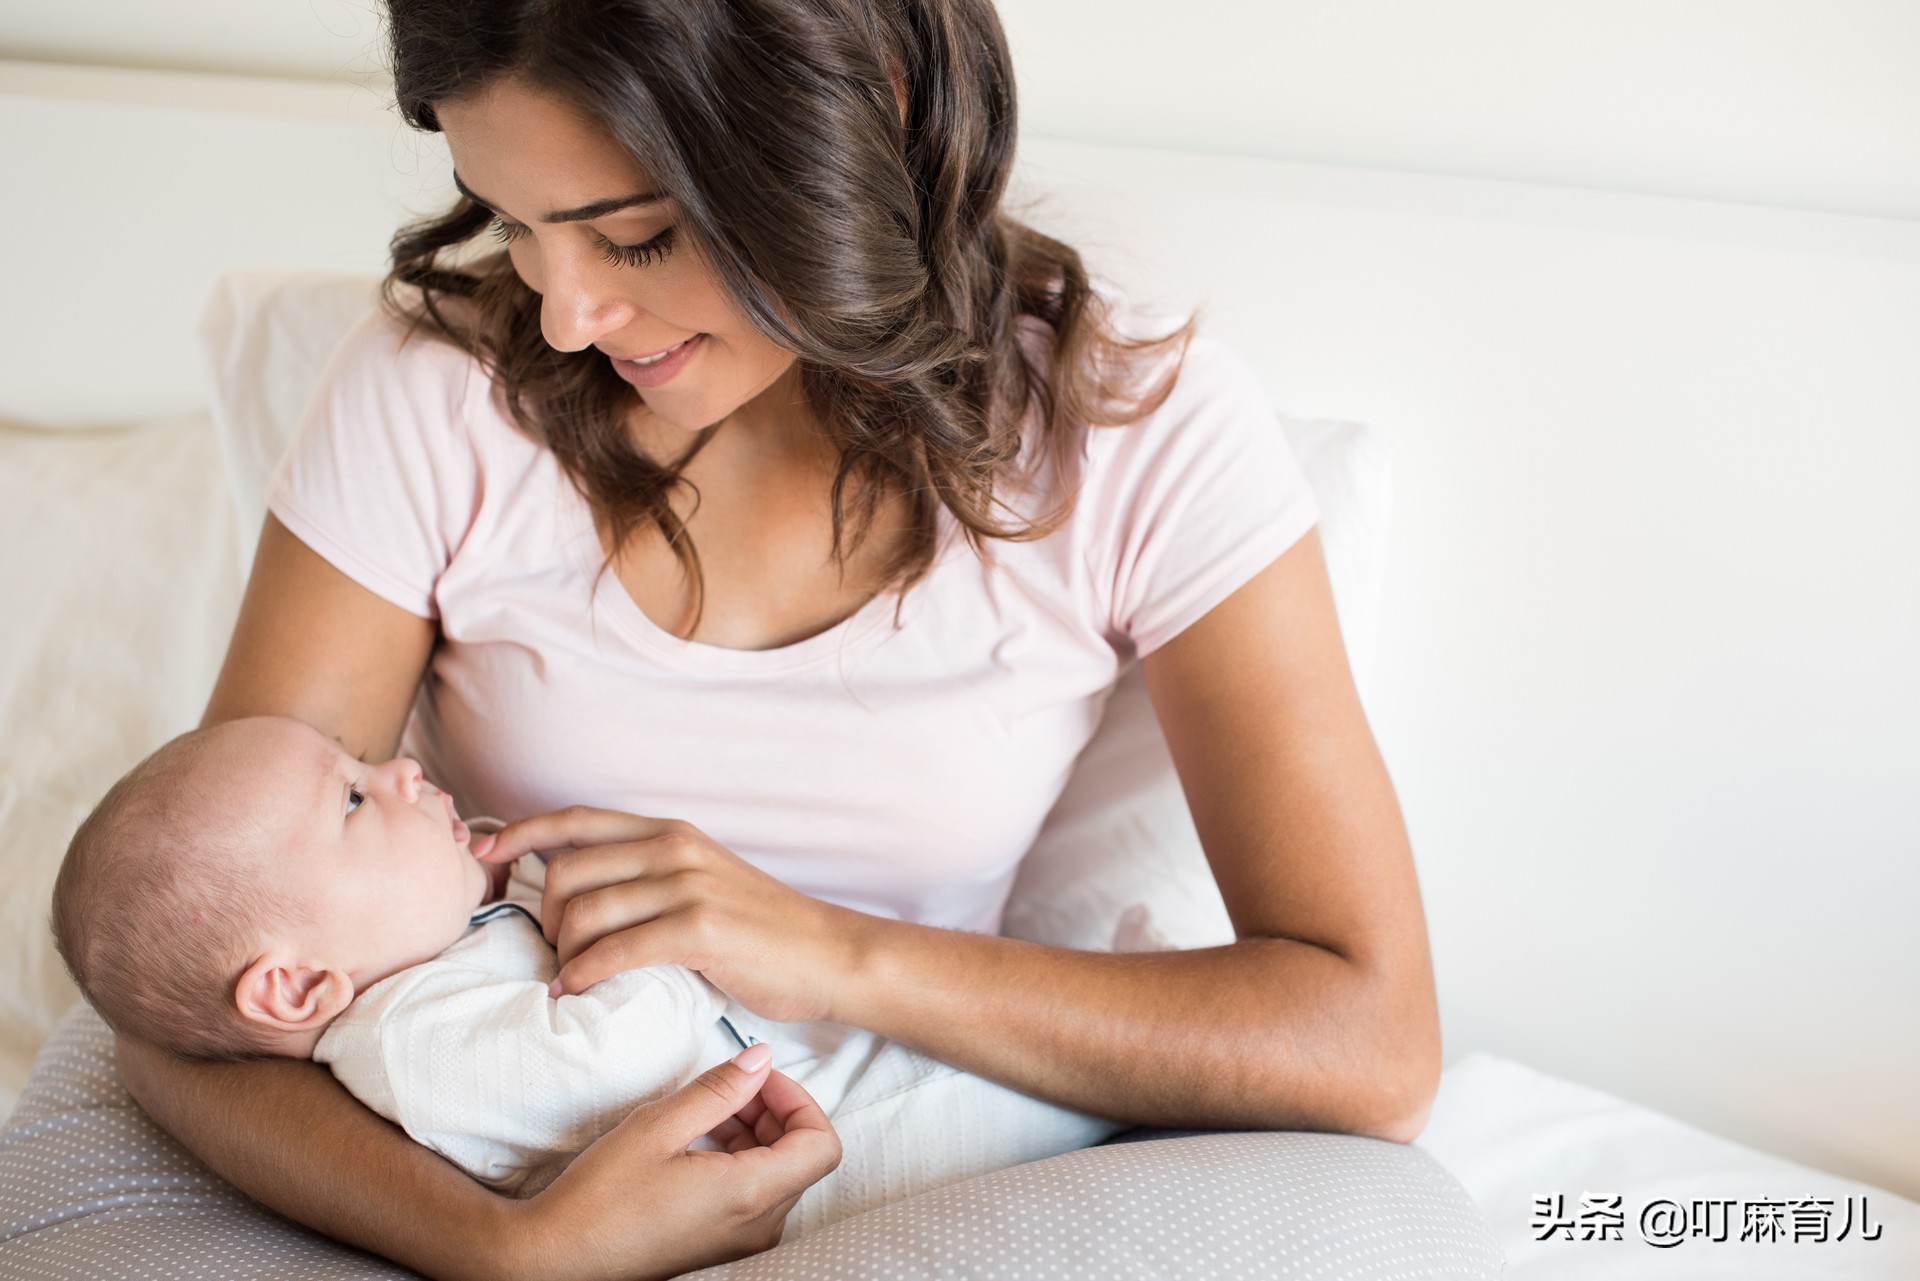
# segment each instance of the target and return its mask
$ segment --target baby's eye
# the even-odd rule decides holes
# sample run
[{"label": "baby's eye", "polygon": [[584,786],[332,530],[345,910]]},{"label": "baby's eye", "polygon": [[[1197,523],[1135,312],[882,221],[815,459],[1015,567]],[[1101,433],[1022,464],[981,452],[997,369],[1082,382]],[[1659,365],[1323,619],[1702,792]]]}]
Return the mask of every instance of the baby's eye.
[{"label": "baby's eye", "polygon": [[349,786],[348,793],[349,804],[347,812],[350,813],[362,803],[364,799],[364,795],[356,788]]}]

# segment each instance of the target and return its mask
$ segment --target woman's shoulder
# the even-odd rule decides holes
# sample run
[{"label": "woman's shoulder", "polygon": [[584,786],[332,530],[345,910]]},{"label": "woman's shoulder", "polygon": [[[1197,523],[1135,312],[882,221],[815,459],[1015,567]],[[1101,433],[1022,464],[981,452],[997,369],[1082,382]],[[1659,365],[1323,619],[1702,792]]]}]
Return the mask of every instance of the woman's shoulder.
[{"label": "woman's shoulder", "polygon": [[542,464],[543,454],[506,422],[489,376],[474,356],[383,308],[360,318],[338,343],[296,433],[267,484],[267,505],[290,531],[363,584],[414,613],[433,617],[435,585],[457,549],[466,545],[489,494],[506,494]]},{"label": "woman's shoulder", "polygon": [[486,381],[488,376],[479,358],[435,330],[425,317],[399,313],[382,303],[361,318],[346,332],[332,359],[330,372],[340,377],[379,380],[412,388],[467,389],[475,380]]},{"label": "woman's shoulder", "polygon": [[513,425],[499,390],[484,361],[419,316],[400,314],[382,304],[358,320],[343,337],[326,368],[312,411],[324,420],[312,426],[336,437],[378,437],[390,446],[402,438],[433,454],[449,450],[501,460],[538,451]]},{"label": "woman's shoulder", "polygon": [[1122,351],[1110,358],[1127,362],[1121,385],[1145,400],[1138,412],[1115,424],[1087,428],[1086,453],[1089,460],[1103,458],[1107,469],[1141,464],[1171,449],[1190,450],[1210,444],[1227,445],[1235,437],[1277,430],[1275,414],[1266,390],[1249,360],[1191,316],[1109,292],[1106,296],[1108,325],[1115,336],[1128,344],[1153,344],[1172,339],[1131,356]]},{"label": "woman's shoulder", "polygon": [[[1291,545],[1318,517],[1317,505],[1262,380],[1246,357],[1202,328],[1154,357],[1143,384],[1165,394],[1128,421],[1088,429],[1077,515],[1110,635],[1127,637],[1137,656],[1151,653]],[[1176,331],[1185,318],[1154,309],[1123,304],[1114,308],[1116,330],[1149,339]]]}]

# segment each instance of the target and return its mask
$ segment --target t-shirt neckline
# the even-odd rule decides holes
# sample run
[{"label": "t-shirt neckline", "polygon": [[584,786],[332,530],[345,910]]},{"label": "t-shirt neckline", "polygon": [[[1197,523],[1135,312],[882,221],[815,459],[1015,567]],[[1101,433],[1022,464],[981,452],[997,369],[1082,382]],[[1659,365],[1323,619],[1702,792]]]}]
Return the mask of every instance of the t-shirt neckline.
[{"label": "t-shirt neckline", "polygon": [[[823,662],[837,654],[852,653],[873,637],[891,630],[897,590],[882,590],[847,617],[820,632],[787,645],[761,650],[739,649],[679,638],[653,620],[633,599],[612,567],[600,572],[605,555],[591,506],[555,459],[560,500],[570,515],[571,542],[577,565],[589,583],[593,609],[634,646],[662,662],[682,669],[729,673],[761,673],[787,671]],[[936,555],[934,565],[915,587],[916,592],[927,588],[934,572],[966,541],[952,538],[952,516],[943,505],[936,511]]]}]

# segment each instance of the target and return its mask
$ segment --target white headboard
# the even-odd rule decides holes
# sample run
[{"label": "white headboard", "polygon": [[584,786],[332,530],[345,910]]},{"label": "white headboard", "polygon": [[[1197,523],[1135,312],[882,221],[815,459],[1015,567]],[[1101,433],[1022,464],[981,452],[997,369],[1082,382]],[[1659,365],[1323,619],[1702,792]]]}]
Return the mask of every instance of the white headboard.
[{"label": "white headboard", "polygon": [[[1920,949],[1910,920],[1920,896],[1920,502],[1920,224],[1438,177],[1029,141],[1023,147],[1023,192],[1046,193],[1033,218],[1085,247],[1097,268],[1144,296],[1189,305],[1254,361],[1286,410],[1370,422],[1388,430],[1397,454],[1394,562],[1373,674],[1371,710],[1411,824],[1429,912],[1449,1056],[1482,1047],[1615,1091],[1749,1143],[1920,1197]],[[397,221],[445,199],[445,159],[366,92],[311,84],[0,63],[0,129],[9,179],[0,238],[5,336],[0,417],[64,426],[164,417],[205,403],[193,326],[215,275],[234,266],[376,271]]]}]

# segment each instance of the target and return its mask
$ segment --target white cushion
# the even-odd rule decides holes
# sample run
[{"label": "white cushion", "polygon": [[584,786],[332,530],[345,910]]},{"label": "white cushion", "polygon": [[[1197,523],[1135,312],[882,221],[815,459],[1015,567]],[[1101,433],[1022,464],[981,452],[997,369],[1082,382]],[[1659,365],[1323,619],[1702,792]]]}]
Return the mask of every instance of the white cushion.
[{"label": "white cushion", "polygon": [[[1110,951],[1204,946],[1232,940],[1233,933],[1195,832],[1137,667],[1120,679],[1097,731],[1022,868],[1002,928],[1011,936],[1063,946]],[[323,366],[345,333],[372,306],[377,280],[362,276],[245,272],[224,276],[209,301],[200,330],[214,384],[214,414],[249,553],[264,515],[262,496],[268,475],[295,432]],[[1389,447],[1377,428],[1280,416],[1279,421],[1305,470],[1322,510],[1320,532],[1344,636],[1357,678],[1364,679],[1380,598],[1391,504]]]},{"label": "white cushion", "polygon": [[[1439,1164],[1416,1148],[1353,1136],[1303,1132],[1149,1133],[1000,1170],[868,1210],[749,1258],[683,1275],[714,1281],[999,1281],[1020,1276],[1065,1281],[1221,1281],[1226,1278],[1302,1281],[1489,1281],[1500,1274],[1501,1259],[1481,1212]],[[227,1186],[152,1123],[129,1097],[114,1071],[112,1035],[90,1008],[81,1007],[55,1028],[12,1122],[0,1130],[0,1276],[55,1281],[254,1281],[402,1281],[416,1274],[297,1226]]]},{"label": "white cushion", "polygon": [[237,612],[240,585],[233,523],[220,475],[213,429],[203,416],[126,429],[48,432],[0,428],[0,594],[7,612],[0,634],[0,950],[0,1115],[23,1087],[32,1056],[62,1011],[79,998],[53,949],[47,922],[51,887],[67,843],[80,821],[117,777],[166,739],[198,723]]}]

